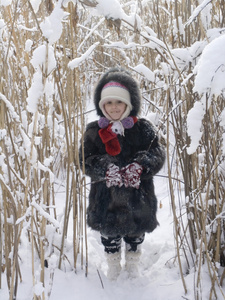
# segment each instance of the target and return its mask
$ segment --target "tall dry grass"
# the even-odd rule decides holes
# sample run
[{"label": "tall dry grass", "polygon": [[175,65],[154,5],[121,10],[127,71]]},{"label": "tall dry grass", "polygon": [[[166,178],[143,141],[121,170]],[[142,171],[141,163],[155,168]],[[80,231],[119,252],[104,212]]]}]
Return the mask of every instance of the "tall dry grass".
[{"label": "tall dry grass", "polygon": [[[206,264],[211,281],[211,289],[210,300],[217,296],[219,290],[223,296],[222,286],[225,273],[218,275],[224,265],[224,226],[223,217],[224,195],[224,165],[222,131],[219,120],[224,104],[224,99],[221,95],[212,101],[202,125],[204,134],[196,153],[188,156],[187,147],[190,142],[187,132],[187,114],[198,99],[198,95],[193,93],[194,75],[190,76],[201,54],[202,48],[196,48],[191,61],[187,62],[174,50],[191,48],[196,42],[207,41],[207,29],[224,27],[224,1],[212,1],[194,20],[190,19],[196,4],[191,1],[122,1],[124,10],[129,16],[132,12],[136,22],[131,23],[130,19],[118,20],[106,19],[102,16],[91,16],[91,9],[96,6],[96,1],[78,1],[76,5],[71,2],[63,9],[70,14],[63,24],[61,38],[53,44],[56,68],[48,73],[49,54],[46,50],[45,62],[41,68],[41,80],[43,85],[36,112],[30,112],[26,101],[35,78],[36,71],[31,62],[35,50],[41,45],[48,47],[48,42],[42,33],[40,23],[51,14],[56,4],[54,1],[43,1],[36,13],[29,1],[12,1],[11,5],[0,8],[0,18],[3,22],[0,31],[0,71],[2,75],[0,81],[0,172],[1,192],[0,211],[0,279],[6,275],[10,299],[16,299],[18,285],[23,279],[19,251],[24,238],[30,244],[33,280],[34,287],[40,281],[46,289],[45,267],[54,255],[58,258],[56,267],[63,268],[68,265],[76,271],[79,259],[87,275],[87,242],[85,218],[86,197],[88,190],[79,162],[78,151],[80,138],[84,130],[86,116],[85,112],[92,96],[93,87],[100,76],[108,67],[120,65],[130,70],[140,82],[143,98],[142,114],[155,113],[158,127],[166,136],[168,177],[174,223],[175,243],[178,262],[185,292],[187,292],[185,276],[193,267],[197,275],[194,285],[196,299],[201,299],[202,269]],[[60,218],[56,202],[58,179],[65,184],[64,198],[65,206],[63,218]],[[95,42],[99,43],[90,57],[85,60],[75,69],[68,68],[68,63],[88,50]],[[73,257],[67,257],[66,248],[69,226],[73,226]],[[154,79],[148,79],[136,66],[142,64],[154,72]],[[51,283],[49,289],[38,296],[34,293],[34,299],[45,299],[51,295]],[[51,268],[49,282],[52,283],[54,278],[54,268]],[[127,47],[119,46],[113,43],[121,40]],[[58,244],[52,238],[52,234],[61,240]],[[140,16],[142,25],[138,25]]]}]

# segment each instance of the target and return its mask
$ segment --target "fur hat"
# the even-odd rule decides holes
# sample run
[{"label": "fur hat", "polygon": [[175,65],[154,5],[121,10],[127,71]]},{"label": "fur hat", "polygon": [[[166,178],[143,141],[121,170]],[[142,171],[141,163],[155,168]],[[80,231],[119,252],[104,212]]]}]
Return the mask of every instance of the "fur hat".
[{"label": "fur hat", "polygon": [[[137,82],[131,76],[129,72],[122,68],[112,68],[107,71],[101,78],[98,83],[95,89],[94,96],[94,102],[96,109],[98,115],[102,117],[105,116],[104,112],[104,99],[109,99],[109,96],[113,95],[114,100],[115,99],[115,95],[122,101],[127,104],[127,109],[125,112],[125,118],[129,115],[133,116],[137,116],[139,112],[141,104],[141,97],[139,88]],[[122,117],[124,118],[124,114]]]}]

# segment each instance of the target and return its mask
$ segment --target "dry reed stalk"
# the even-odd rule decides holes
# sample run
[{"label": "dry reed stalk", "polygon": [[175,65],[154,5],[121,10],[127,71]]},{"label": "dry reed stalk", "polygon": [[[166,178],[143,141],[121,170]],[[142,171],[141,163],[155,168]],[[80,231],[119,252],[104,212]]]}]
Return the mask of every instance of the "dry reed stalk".
[{"label": "dry reed stalk", "polygon": [[[167,165],[168,175],[169,185],[170,191],[171,203],[173,214],[174,221],[175,237],[176,246],[178,262],[179,267],[182,281],[183,287],[186,295],[187,291],[187,289],[183,273],[180,254],[179,238],[179,234],[180,230],[179,229],[180,227],[177,216],[176,215],[176,204],[175,200],[174,189],[172,181],[171,169],[170,164],[170,158],[169,139],[170,141],[169,134],[169,129],[167,132]],[[167,96],[167,115],[169,115],[170,101],[170,92],[168,89]],[[169,118],[167,118],[167,128],[169,128]]]},{"label": "dry reed stalk", "polygon": [[[34,208],[32,205],[31,212],[31,247],[32,263],[32,279],[33,285],[34,287],[36,283],[35,276],[35,272],[34,259],[35,261],[34,252],[35,247],[34,244],[34,225],[33,227],[34,223]],[[33,295],[34,299],[34,300],[38,299],[37,298],[36,294]]]},{"label": "dry reed stalk", "polygon": [[[40,235],[39,232],[39,220],[35,221],[38,214],[34,213],[32,219],[32,224],[36,223],[35,224],[37,234],[38,244],[36,241],[36,235],[32,230],[32,242],[34,245],[41,258],[42,271],[41,274],[41,280],[44,284],[44,273],[43,269],[44,256],[43,245],[42,240],[45,234],[45,230],[46,222],[45,218],[41,217],[42,221],[40,228]],[[29,178],[31,168],[28,167],[28,172],[25,176],[28,174],[27,180],[27,184],[25,188],[25,193],[24,202],[20,204],[22,204],[22,208],[19,215],[24,215],[25,211],[30,204],[30,200],[29,198],[30,194],[30,190],[35,189],[33,190],[38,191],[41,185],[41,178],[38,173],[31,181]],[[45,149],[49,148],[50,144],[49,136],[49,132],[46,125],[42,133],[43,141],[43,148],[41,144],[39,151],[39,156],[42,162],[45,157],[48,157],[47,151]],[[49,191],[47,187],[48,181],[47,177],[43,185],[43,194],[44,204],[49,205]],[[20,164],[18,155],[15,155],[15,159],[16,165],[20,171],[20,175],[24,178],[23,174],[21,172],[20,168]],[[6,254],[7,260],[8,258],[7,250],[11,245],[11,241],[7,240],[5,244]],[[44,101],[44,106],[45,124],[47,124],[47,112],[45,104],[45,98]],[[4,210],[5,212],[5,220],[7,220],[8,210],[6,206],[7,201],[4,200],[5,206]],[[10,267],[10,263],[7,263],[8,269],[8,282],[10,281],[11,273]],[[11,129],[12,133],[12,137],[16,131],[16,125]],[[11,33],[12,39],[10,40],[15,40],[15,35],[12,29]],[[10,233],[10,230],[7,230],[7,222],[4,227],[6,231],[5,233]],[[11,280],[11,291],[14,289],[13,280]],[[22,222],[20,225],[20,231],[19,235],[21,235],[22,229]],[[13,274],[15,274],[16,267],[14,265],[13,270]],[[11,41],[8,45],[8,50],[12,44]],[[15,95],[16,102],[18,99],[18,95]],[[11,234],[4,236],[10,238]],[[14,45],[19,48],[18,43]],[[13,69],[12,63],[9,67]],[[68,218],[65,218],[67,223],[68,223]],[[14,176],[17,173],[13,171]],[[47,78],[46,73],[45,71],[45,78]],[[18,176],[18,180],[20,180],[20,176]],[[30,184],[29,190],[28,188],[29,182]],[[8,69],[5,69],[6,74]],[[13,101],[14,95],[11,98]],[[48,60],[46,57],[46,64]],[[11,145],[14,145],[13,141]],[[41,171],[40,174],[44,174]],[[10,247],[8,253],[10,253]],[[34,259],[34,253],[33,255],[33,261]],[[15,154],[17,152],[14,150]],[[72,130],[69,132],[72,133]],[[26,163],[29,164],[29,161]],[[14,104],[14,102],[11,103]]]},{"label": "dry reed stalk", "polygon": [[[76,240],[78,240],[78,237],[82,237],[84,236],[83,224],[84,220],[83,221],[84,211],[84,206],[82,194],[78,193],[78,197],[76,192],[80,190],[81,179],[81,175],[79,161],[79,134],[80,120],[74,116],[73,121],[74,119],[74,140],[73,144],[74,154],[74,161],[76,170],[76,189],[74,189],[74,195],[76,195],[77,208],[78,207],[80,208],[77,212],[77,220],[79,217],[79,221],[78,225],[79,233],[77,237],[76,236]],[[83,111],[81,109],[80,111],[82,101],[80,83],[80,74],[77,68],[75,71],[75,95],[76,115],[82,115]],[[81,239],[80,251],[81,257],[81,267],[83,268],[84,243],[84,239],[82,238]],[[78,54],[75,51],[76,55]],[[74,260],[76,257],[75,255]]]},{"label": "dry reed stalk", "polygon": [[[70,175],[70,169],[68,165],[67,169],[67,173],[66,188],[66,194],[65,205],[64,224],[63,229],[61,246],[60,251],[59,263],[58,267],[61,268],[62,258],[63,251],[65,238],[66,236],[66,226],[68,214],[69,202],[69,191],[70,181],[69,183]],[[60,92],[61,105],[64,117],[65,126],[66,140],[68,149],[69,147],[69,136],[67,130],[68,127],[66,126],[68,125],[66,111],[65,106],[64,108],[65,97],[62,96]],[[70,164],[70,154],[68,158]],[[59,89],[59,86],[58,87]]]},{"label": "dry reed stalk", "polygon": [[[84,228],[85,248],[85,257],[86,261],[85,268],[85,273],[87,277],[88,271],[88,250],[87,233],[86,214],[86,177],[81,175],[83,174],[81,173],[85,174],[85,166],[83,163],[82,169],[81,171],[80,164],[78,154],[79,156],[78,150],[77,153],[77,160],[76,160],[78,164],[79,170],[80,185],[79,188],[79,196],[84,198]],[[81,117],[81,139],[80,137],[81,145],[80,143],[81,150],[82,160],[84,160],[84,143],[83,145],[84,139],[84,135],[83,137],[84,129],[84,122],[83,105],[82,101],[79,101],[79,109]]]},{"label": "dry reed stalk", "polygon": [[[3,232],[3,228],[2,213],[4,210],[4,202],[3,202],[6,197],[5,193],[5,189],[1,181],[1,185],[2,197],[0,201],[0,290],[2,287],[2,273],[4,272],[3,257],[3,249],[4,237],[2,233]],[[0,130],[4,130],[5,126],[4,127],[5,121],[5,106],[3,102],[0,98]],[[1,138],[0,143],[0,154],[2,154],[3,147],[4,147],[3,141]],[[2,95],[2,80],[0,80],[0,92]],[[0,169],[0,176],[4,175],[3,174],[3,172],[1,168]]]},{"label": "dry reed stalk", "polygon": [[2,201],[0,201],[0,290],[2,287],[2,280],[3,264],[2,258],[3,256],[3,243],[2,228]]}]

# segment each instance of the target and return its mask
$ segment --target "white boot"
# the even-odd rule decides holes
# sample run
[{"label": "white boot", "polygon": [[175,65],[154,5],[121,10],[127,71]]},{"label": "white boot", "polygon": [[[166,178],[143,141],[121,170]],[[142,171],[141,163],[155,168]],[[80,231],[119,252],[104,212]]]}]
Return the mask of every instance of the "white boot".
[{"label": "white boot", "polygon": [[139,264],[141,253],[141,249],[139,248],[135,251],[128,251],[126,248],[125,257],[125,269],[128,273],[129,277],[134,278],[138,277],[139,275]]},{"label": "white boot", "polygon": [[106,253],[106,255],[108,266],[107,277],[111,280],[116,280],[120,273],[122,268],[121,267],[120,261],[121,259],[121,251],[114,253]]}]

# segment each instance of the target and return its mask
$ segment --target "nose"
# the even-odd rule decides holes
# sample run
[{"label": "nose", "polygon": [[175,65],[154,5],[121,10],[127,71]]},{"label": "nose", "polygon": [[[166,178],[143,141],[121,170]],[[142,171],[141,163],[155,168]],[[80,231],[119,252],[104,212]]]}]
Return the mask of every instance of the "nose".
[{"label": "nose", "polygon": [[115,102],[113,102],[112,105],[113,108],[116,108],[117,107],[117,103]]}]

